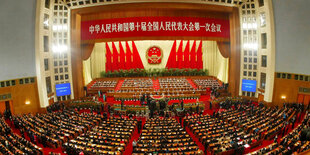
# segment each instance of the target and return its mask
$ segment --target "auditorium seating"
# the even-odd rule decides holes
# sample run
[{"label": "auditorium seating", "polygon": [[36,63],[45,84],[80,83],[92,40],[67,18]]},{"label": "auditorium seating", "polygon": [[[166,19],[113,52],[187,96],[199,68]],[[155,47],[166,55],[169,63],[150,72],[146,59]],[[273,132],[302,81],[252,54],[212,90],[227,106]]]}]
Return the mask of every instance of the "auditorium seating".
[{"label": "auditorium seating", "polygon": [[273,143],[261,149],[251,153],[251,155],[270,154],[292,154],[295,152],[300,153],[309,151],[310,147],[310,139],[307,139],[307,134],[309,133],[303,132],[309,130],[309,125],[310,113],[307,112],[303,121],[300,125],[298,125],[295,129],[285,136],[280,139],[279,143]]},{"label": "auditorium seating", "polygon": [[218,80],[211,78],[204,78],[206,79],[200,78],[202,79],[193,79],[193,80],[198,87],[201,88],[219,88],[220,86],[220,84]]},{"label": "auditorium seating", "polygon": [[44,114],[33,115],[31,114],[21,116],[17,116],[14,118],[14,122],[18,122],[22,128],[26,130],[30,138],[35,136],[39,139],[41,143],[51,147],[56,148],[60,146],[65,142],[85,132],[100,122],[103,116],[89,113],[83,113],[79,115],[78,113],[66,111],[62,111],[64,112],[59,112]]},{"label": "auditorium seating", "polygon": [[159,80],[160,87],[166,89],[175,88],[184,89],[188,88],[193,89],[192,87],[184,77],[182,78],[172,78],[166,77],[168,78],[161,78],[157,79]]},{"label": "auditorium seating", "polygon": [[[156,95],[165,95],[166,97],[170,97],[175,98],[177,95],[184,99],[198,98],[202,95],[205,95],[207,88],[211,87],[218,88],[220,85],[218,80],[213,77],[186,77],[188,78],[182,77],[161,77],[157,79],[159,86],[154,89],[153,83],[156,79],[146,78],[111,78],[97,79],[93,81],[88,85],[88,89],[87,94],[97,94],[100,89],[103,92],[107,92],[107,97],[113,97],[118,100],[139,100],[143,94]],[[191,78],[197,82],[191,82],[190,84]]]},{"label": "auditorium seating", "polygon": [[153,87],[153,81],[149,78],[145,78],[125,79],[124,82],[121,88],[115,92],[114,91],[110,91],[108,92],[108,96],[113,96],[115,99],[120,100],[139,100],[143,94],[148,95],[163,95],[166,97],[172,98],[188,99],[199,98],[201,94],[205,94],[205,89],[194,89],[188,82],[186,78],[182,77],[163,77],[158,79],[160,87],[157,91]]},{"label": "auditorium seating", "polygon": [[5,121],[3,117],[1,117],[0,120],[0,154],[14,155],[18,154],[21,155],[26,154],[30,154],[35,155],[35,154],[39,155],[43,155],[42,148],[41,148],[28,141],[20,136],[12,132],[11,128],[8,125]]},{"label": "auditorium seating", "polygon": [[152,79],[148,78],[130,78],[132,79],[126,78],[123,83],[122,86],[122,88],[151,88],[153,87],[153,83]]},{"label": "auditorium seating", "polygon": [[92,86],[91,85],[90,89],[94,89],[107,88],[115,88],[116,84],[117,84],[118,80],[111,80],[99,79],[101,80],[96,80]]},{"label": "auditorium seating", "polygon": [[139,138],[137,142],[137,146],[133,150],[133,155],[144,154],[150,154],[154,153],[163,154],[198,154],[199,150],[198,147],[192,139],[175,119],[171,118],[152,118],[147,120],[143,128],[142,133]]},{"label": "auditorium seating", "polygon": [[[216,116],[201,115],[195,116],[187,116],[184,121],[185,123],[199,140],[213,153],[243,151],[245,146],[246,145],[254,147],[265,138],[271,138],[280,131],[286,125],[284,121],[289,121],[293,114],[294,114],[294,110],[291,108],[273,108],[255,107],[252,105],[247,106],[240,103],[235,107],[231,107],[227,110],[213,114]],[[284,112],[288,117],[287,119],[283,119]],[[228,106],[223,105],[224,108]]]},{"label": "auditorium seating", "polygon": [[251,133],[256,131],[256,134],[263,134],[262,136],[270,137],[270,136],[278,131],[284,126],[283,113],[286,113],[287,116],[291,116],[293,114],[293,110],[291,108],[289,109],[283,108],[279,109],[271,108],[266,108],[254,107],[252,111],[251,107],[247,107],[246,109],[232,111],[235,113],[228,112],[220,113],[220,117],[225,120],[232,123],[232,124],[236,124],[240,127]]},{"label": "auditorium seating", "polygon": [[214,153],[219,153],[223,152],[232,151],[235,149],[239,148],[246,144],[247,144],[254,139],[258,140],[258,136],[253,135],[248,133],[246,133],[241,129],[220,119],[215,118],[208,115],[196,115],[194,116],[187,116],[184,121],[184,124],[186,124],[194,134],[195,136],[199,138],[200,142],[202,142],[208,150]]},{"label": "auditorium seating", "polygon": [[64,144],[64,148],[65,148],[68,154],[77,154],[81,151],[87,154],[120,154],[123,152],[131,137],[137,124],[137,120],[125,118],[114,118],[112,117],[107,120],[104,120],[100,125],[96,126],[90,131],[86,133],[82,134],[76,138],[71,140],[67,143]]},{"label": "auditorium seating", "polygon": [[[213,154],[224,154],[228,155],[249,152],[249,150],[262,144],[264,139],[270,140],[276,135],[280,136],[284,128],[288,127],[287,123],[294,119],[296,114],[299,116],[299,111],[295,106],[287,105],[281,108],[275,107],[265,107],[260,104],[253,104],[250,102],[236,98],[227,98],[219,103],[221,108],[214,111],[213,115],[207,114],[187,114],[184,118],[184,128],[177,122],[174,115],[170,117],[169,113],[164,117],[149,118],[146,114],[147,110],[145,106],[133,106],[125,105],[123,108],[131,112],[122,115],[130,114],[130,118],[126,117],[113,117],[113,113],[107,120],[107,115],[98,115],[84,109],[78,113],[76,109],[65,106],[64,111],[60,109],[52,111],[46,114],[29,114],[12,117],[12,122],[16,129],[24,129],[31,142],[27,141],[19,135],[14,134],[2,117],[0,121],[0,154],[42,154],[43,150],[34,144],[41,143],[45,147],[56,148],[62,146],[63,150],[68,154],[78,154],[82,152],[85,154],[123,154],[129,143],[130,145],[136,127],[138,123],[134,118],[146,117],[146,123],[144,124],[142,132],[132,153],[136,155],[141,154],[203,154],[200,143],[209,151]],[[309,151],[310,147],[309,124],[310,113],[306,113],[302,123],[286,136],[282,137],[279,141],[252,153],[253,155],[260,154],[292,154],[294,151],[300,153]],[[184,104],[184,109],[188,110],[190,105],[195,110],[196,103]],[[78,103],[89,102],[89,100],[82,99],[73,101],[71,103]],[[113,105],[113,109],[121,109],[119,105]],[[133,112],[138,109],[144,113],[138,114]],[[196,144],[190,135],[194,135],[194,140],[201,142]],[[205,103],[200,103],[199,106],[205,107]],[[174,107],[179,108],[180,104]],[[188,135],[187,128],[190,130]]]}]

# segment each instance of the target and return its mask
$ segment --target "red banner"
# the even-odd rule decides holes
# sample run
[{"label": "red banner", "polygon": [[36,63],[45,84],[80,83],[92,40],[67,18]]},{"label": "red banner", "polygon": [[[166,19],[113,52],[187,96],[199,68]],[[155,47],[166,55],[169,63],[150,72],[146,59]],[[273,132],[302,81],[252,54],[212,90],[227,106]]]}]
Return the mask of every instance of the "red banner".
[{"label": "red banner", "polygon": [[223,19],[204,18],[198,17],[132,17],[130,18],[125,18],[109,19],[89,21],[85,21],[81,22],[81,39],[84,40],[100,39],[107,38],[137,37],[142,36],[186,36],[209,37],[214,37],[229,38],[230,33],[229,20]]}]

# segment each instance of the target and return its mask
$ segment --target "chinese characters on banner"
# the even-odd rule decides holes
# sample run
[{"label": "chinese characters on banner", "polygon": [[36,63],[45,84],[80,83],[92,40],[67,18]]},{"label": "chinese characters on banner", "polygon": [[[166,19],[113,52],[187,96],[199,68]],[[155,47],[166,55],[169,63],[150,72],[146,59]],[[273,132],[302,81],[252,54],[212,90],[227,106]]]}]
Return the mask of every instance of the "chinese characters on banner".
[{"label": "chinese characters on banner", "polygon": [[132,17],[128,18],[124,18],[108,19],[89,21],[81,21],[81,40],[87,40],[109,38],[134,37],[145,36],[186,36],[209,37],[214,37],[229,38],[229,19],[218,19],[195,17]]}]

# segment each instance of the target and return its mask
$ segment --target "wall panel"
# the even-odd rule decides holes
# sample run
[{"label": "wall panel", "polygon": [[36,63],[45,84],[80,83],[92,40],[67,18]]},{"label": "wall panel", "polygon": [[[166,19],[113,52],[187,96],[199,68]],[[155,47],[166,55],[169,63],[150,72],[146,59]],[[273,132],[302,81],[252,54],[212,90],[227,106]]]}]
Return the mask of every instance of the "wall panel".
[{"label": "wall panel", "polygon": [[[305,81],[301,81],[292,79],[289,79],[275,78],[274,86],[273,99],[273,103],[276,105],[282,106],[284,102],[298,102],[298,95],[299,87],[310,88],[310,82]],[[281,97],[285,95],[286,99],[282,99]]]},{"label": "wall panel", "polygon": [[[10,108],[13,110],[12,113],[15,114],[36,113],[39,112],[43,112],[44,110],[40,108],[38,93],[37,84],[35,81],[35,83],[23,84],[18,84],[14,86],[8,87],[0,88],[0,94],[11,94],[12,107]],[[31,103],[28,105],[26,105],[25,102],[28,101]],[[1,103],[2,105],[2,100]]]}]

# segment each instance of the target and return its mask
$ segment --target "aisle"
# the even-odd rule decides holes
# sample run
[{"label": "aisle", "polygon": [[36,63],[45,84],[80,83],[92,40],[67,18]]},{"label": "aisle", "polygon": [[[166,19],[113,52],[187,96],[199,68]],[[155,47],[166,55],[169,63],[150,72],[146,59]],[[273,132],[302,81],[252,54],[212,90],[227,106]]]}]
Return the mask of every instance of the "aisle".
[{"label": "aisle", "polygon": [[124,81],[125,80],[119,80],[115,88],[115,92],[119,90],[121,88]]},{"label": "aisle", "polygon": [[153,89],[156,91],[158,91],[160,88],[159,80],[158,79],[154,80],[153,78],[152,82],[153,80]]},{"label": "aisle", "polygon": [[[139,134],[137,129],[138,128],[136,128],[133,134],[133,135],[130,140],[126,147],[124,153],[123,151],[123,155],[131,155],[133,150],[132,144],[133,140],[139,141],[138,140],[142,132],[142,130],[141,131]],[[146,121],[146,118],[142,118],[140,119],[136,119],[138,120],[142,120],[142,128],[143,130],[143,127]]]},{"label": "aisle", "polygon": [[191,80],[193,79],[187,78],[187,80],[191,85],[194,89],[198,89],[197,88],[196,84]]}]

